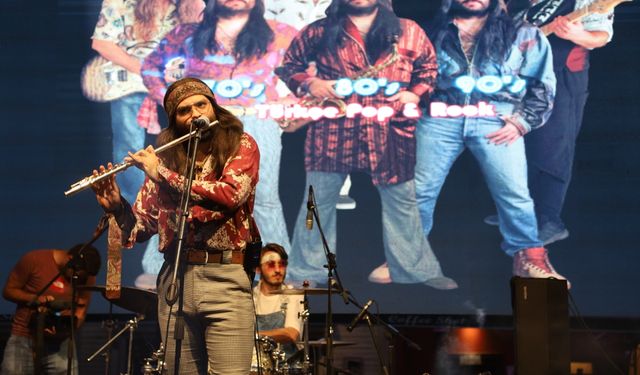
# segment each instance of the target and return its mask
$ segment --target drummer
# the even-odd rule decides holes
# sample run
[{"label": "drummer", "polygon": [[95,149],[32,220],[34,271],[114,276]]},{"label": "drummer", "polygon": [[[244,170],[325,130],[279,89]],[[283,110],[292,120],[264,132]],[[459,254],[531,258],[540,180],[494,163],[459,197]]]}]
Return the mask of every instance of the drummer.
[{"label": "drummer", "polygon": [[297,350],[295,344],[299,339],[302,328],[302,319],[299,315],[303,308],[302,303],[303,297],[300,295],[270,294],[271,292],[288,288],[284,282],[286,275],[288,255],[283,247],[274,243],[268,243],[262,249],[260,264],[256,271],[260,276],[260,281],[253,291],[257,320],[258,335],[269,337],[281,345],[288,358]]}]

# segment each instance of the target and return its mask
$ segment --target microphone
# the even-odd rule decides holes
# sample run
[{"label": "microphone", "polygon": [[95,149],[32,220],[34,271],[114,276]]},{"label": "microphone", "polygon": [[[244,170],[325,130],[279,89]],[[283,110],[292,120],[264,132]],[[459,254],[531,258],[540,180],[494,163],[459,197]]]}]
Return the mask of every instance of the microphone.
[{"label": "microphone", "polygon": [[347,328],[348,331],[351,332],[362,318],[364,317],[367,312],[368,309],[374,301],[373,300],[369,300],[364,306],[359,313],[349,325]]},{"label": "microphone", "polygon": [[210,121],[204,116],[201,117],[192,121],[192,125],[197,128],[203,128],[209,125],[210,123]]},{"label": "microphone", "polygon": [[307,230],[312,230],[313,226],[313,211],[314,207],[313,200],[313,190],[312,185],[309,185],[308,198],[307,203],[307,207],[306,226]]}]

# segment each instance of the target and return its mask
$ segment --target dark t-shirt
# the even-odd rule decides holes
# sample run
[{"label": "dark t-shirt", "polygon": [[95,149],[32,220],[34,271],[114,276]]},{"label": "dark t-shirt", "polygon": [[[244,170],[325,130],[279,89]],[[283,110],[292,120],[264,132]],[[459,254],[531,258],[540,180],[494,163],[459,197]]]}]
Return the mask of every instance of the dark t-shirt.
[{"label": "dark t-shirt", "polygon": [[[15,285],[20,285],[25,292],[35,294],[51,280],[59,271],[58,267],[54,259],[54,250],[48,249],[31,251],[23,256],[12,270],[8,278]],[[17,307],[13,321],[12,328],[12,334],[22,336],[31,336],[29,326],[35,309],[27,307],[25,303],[20,303]],[[69,281],[61,276],[47,289],[43,295],[48,295],[52,296],[57,300],[71,301],[71,286]]]}]

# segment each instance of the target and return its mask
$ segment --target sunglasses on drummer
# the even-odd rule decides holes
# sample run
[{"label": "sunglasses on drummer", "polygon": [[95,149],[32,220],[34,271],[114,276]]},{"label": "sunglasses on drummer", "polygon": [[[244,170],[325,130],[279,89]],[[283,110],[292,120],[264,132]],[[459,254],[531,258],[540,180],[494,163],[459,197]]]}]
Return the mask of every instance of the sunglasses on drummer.
[{"label": "sunglasses on drummer", "polygon": [[288,261],[286,260],[281,260],[277,261],[271,260],[272,261],[267,261],[260,264],[265,266],[268,268],[272,269],[276,267],[276,263],[279,267],[283,268],[288,266]]}]

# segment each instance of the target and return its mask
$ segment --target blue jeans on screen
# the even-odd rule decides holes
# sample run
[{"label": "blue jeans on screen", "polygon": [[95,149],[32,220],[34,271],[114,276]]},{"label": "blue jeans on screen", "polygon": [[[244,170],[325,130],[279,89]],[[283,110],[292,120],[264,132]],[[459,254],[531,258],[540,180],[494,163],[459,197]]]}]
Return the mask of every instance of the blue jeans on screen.
[{"label": "blue jeans on screen", "polygon": [[489,144],[485,136],[502,128],[503,122],[498,118],[440,118],[422,117],[418,124],[416,134],[417,141],[416,188],[416,195],[425,236],[429,235],[433,225],[433,214],[436,202],[445,180],[453,164],[467,147],[478,162],[498,211],[500,231],[504,239],[501,246],[504,252],[512,257],[518,250],[542,246],[538,238],[536,218],[533,204],[527,185],[527,167],[524,143],[522,137],[509,146]]},{"label": "blue jeans on screen", "polygon": [[[382,202],[383,243],[386,260],[388,264],[393,282],[400,283],[419,283],[437,277],[443,276],[440,265],[428,242],[421,232],[419,215],[415,200],[415,185],[413,179],[399,184],[376,186]],[[296,222],[292,243],[292,250],[289,257],[288,275],[291,280],[308,280],[323,283],[327,281],[326,259],[318,229],[314,224],[313,230],[307,230],[305,226],[307,208],[305,195]],[[320,219],[330,249],[337,254],[336,241],[336,203],[339,197],[339,193],[347,174],[309,171],[306,174],[306,186],[312,185]],[[367,257],[366,249],[363,249],[362,257]],[[346,265],[342,265],[344,270]]]},{"label": "blue jeans on screen", "polygon": [[255,203],[253,214],[260,232],[263,243],[277,243],[289,250],[291,246],[284,217],[282,205],[279,195],[279,185],[280,163],[282,148],[281,137],[282,131],[276,121],[272,119],[259,119],[255,115],[239,117],[244,125],[244,130],[254,138],[259,148],[260,153],[259,180],[256,190]]},{"label": "blue jeans on screen", "polygon": [[[121,163],[128,154],[129,151],[134,152],[145,148],[145,142],[146,130],[138,125],[137,120],[137,115],[141,105],[147,94],[143,93],[134,93],[111,102],[111,118],[113,150],[113,163]],[[144,172],[137,168],[133,167],[117,175],[117,180],[120,187],[122,196],[129,202],[133,203],[144,180]]]},{"label": "blue jeans on screen", "polygon": [[[32,341],[30,337],[11,335],[8,340],[4,350],[4,355],[0,375],[30,375],[35,373],[34,365]],[[54,345],[49,344],[45,344],[46,353],[43,359],[43,366],[44,374],[51,375],[62,375],[67,373],[67,361],[68,339]],[[76,356],[74,356],[72,363],[72,374],[78,375],[78,365]]]}]

